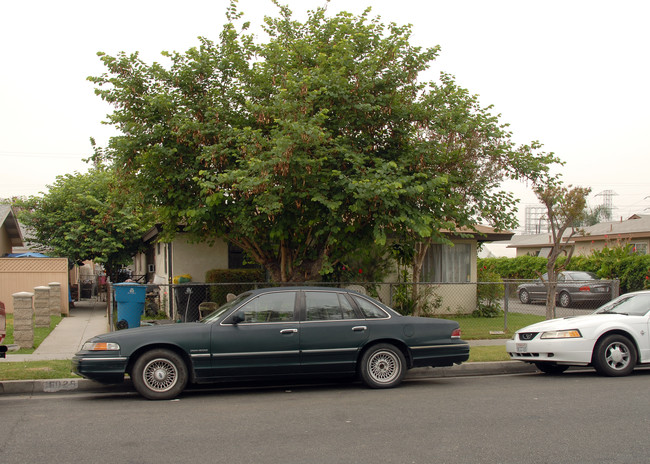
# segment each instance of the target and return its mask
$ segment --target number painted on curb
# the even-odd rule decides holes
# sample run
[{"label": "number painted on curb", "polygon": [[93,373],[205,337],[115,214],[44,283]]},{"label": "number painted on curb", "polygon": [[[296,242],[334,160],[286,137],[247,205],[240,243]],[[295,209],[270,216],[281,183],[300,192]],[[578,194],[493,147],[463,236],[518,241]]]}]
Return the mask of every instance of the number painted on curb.
[{"label": "number painted on curb", "polygon": [[46,392],[72,391],[78,389],[78,381],[74,379],[70,380],[59,380],[45,381],[43,385],[43,391]]}]

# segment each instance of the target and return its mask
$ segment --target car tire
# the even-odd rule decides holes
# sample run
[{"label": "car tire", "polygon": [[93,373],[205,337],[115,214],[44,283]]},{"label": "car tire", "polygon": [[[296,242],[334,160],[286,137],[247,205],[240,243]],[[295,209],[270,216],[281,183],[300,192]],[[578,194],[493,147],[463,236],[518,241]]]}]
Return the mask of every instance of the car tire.
[{"label": "car tire", "polygon": [[592,357],[592,363],[597,372],[602,375],[609,376],[622,376],[629,375],[633,370],[637,362],[637,352],[634,343],[628,338],[622,335],[617,334],[613,334],[605,337],[598,341],[594,349]]},{"label": "car tire", "polygon": [[558,300],[559,306],[566,308],[568,308],[571,304],[571,299],[570,294],[564,291],[559,294]]},{"label": "car tire", "polygon": [[549,362],[538,362],[534,363],[538,370],[546,374],[551,375],[557,375],[561,374],[567,370],[569,366],[563,365],[559,365],[555,363]]},{"label": "car tire", "polygon": [[361,359],[360,370],[362,380],[369,388],[390,388],[398,386],[402,381],[405,375],[407,369],[405,357],[401,350],[393,345],[384,343],[375,345],[369,348],[363,355]]},{"label": "car tire", "polygon": [[146,398],[152,400],[166,400],[173,399],[181,393],[187,384],[188,376],[187,366],[181,356],[172,351],[164,349],[153,349],[142,354],[136,361],[133,367],[132,374],[132,379],[134,386],[139,393]]},{"label": "car tire", "polygon": [[530,302],[530,296],[527,290],[521,290],[519,293],[519,298],[522,304],[529,304]]}]

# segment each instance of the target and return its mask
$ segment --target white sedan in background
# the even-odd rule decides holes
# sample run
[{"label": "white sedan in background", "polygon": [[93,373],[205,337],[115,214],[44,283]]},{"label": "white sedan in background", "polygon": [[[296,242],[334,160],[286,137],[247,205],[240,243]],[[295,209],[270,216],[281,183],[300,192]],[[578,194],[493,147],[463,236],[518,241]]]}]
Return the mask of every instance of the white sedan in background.
[{"label": "white sedan in background", "polygon": [[563,372],[570,366],[593,366],[599,374],[609,376],[621,376],[630,374],[636,365],[650,363],[650,291],[641,291],[623,295],[602,306],[589,315],[548,320],[525,327],[516,332],[513,338],[506,343],[506,349],[511,359],[535,364],[538,369],[548,374],[558,374]]}]

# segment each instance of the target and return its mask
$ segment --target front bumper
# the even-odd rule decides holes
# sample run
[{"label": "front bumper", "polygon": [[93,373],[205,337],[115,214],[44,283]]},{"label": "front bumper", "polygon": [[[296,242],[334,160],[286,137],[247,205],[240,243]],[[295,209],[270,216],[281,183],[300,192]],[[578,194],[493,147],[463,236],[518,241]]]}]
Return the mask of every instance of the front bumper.
[{"label": "front bumper", "polygon": [[536,362],[554,362],[559,364],[576,365],[587,365],[591,363],[592,354],[595,341],[590,339],[580,338],[574,339],[555,339],[526,341],[510,340],[506,342],[506,349],[512,360],[516,360],[533,363]]},{"label": "front bumper", "polygon": [[128,362],[128,357],[118,356],[104,356],[77,354],[72,359],[72,370],[83,377],[89,379],[108,384],[119,383],[123,382],[126,369]]}]

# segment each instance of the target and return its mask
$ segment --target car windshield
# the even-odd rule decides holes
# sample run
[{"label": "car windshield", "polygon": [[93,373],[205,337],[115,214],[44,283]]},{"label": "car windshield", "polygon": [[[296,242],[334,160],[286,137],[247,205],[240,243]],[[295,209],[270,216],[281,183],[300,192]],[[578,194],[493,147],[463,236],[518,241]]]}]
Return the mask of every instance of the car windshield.
[{"label": "car windshield", "polygon": [[228,302],[221,306],[216,310],[208,315],[208,316],[200,321],[204,323],[209,323],[217,319],[226,312],[235,307],[239,305],[242,301],[250,296],[250,292],[246,292],[239,295],[234,299]]},{"label": "car windshield", "polygon": [[641,294],[624,295],[604,305],[595,311],[593,314],[622,314],[639,316],[647,313],[650,309],[650,293],[639,293]]},{"label": "car windshield", "polygon": [[595,274],[588,272],[572,272],[570,275],[572,280],[580,281],[587,280],[598,280],[598,278]]}]

